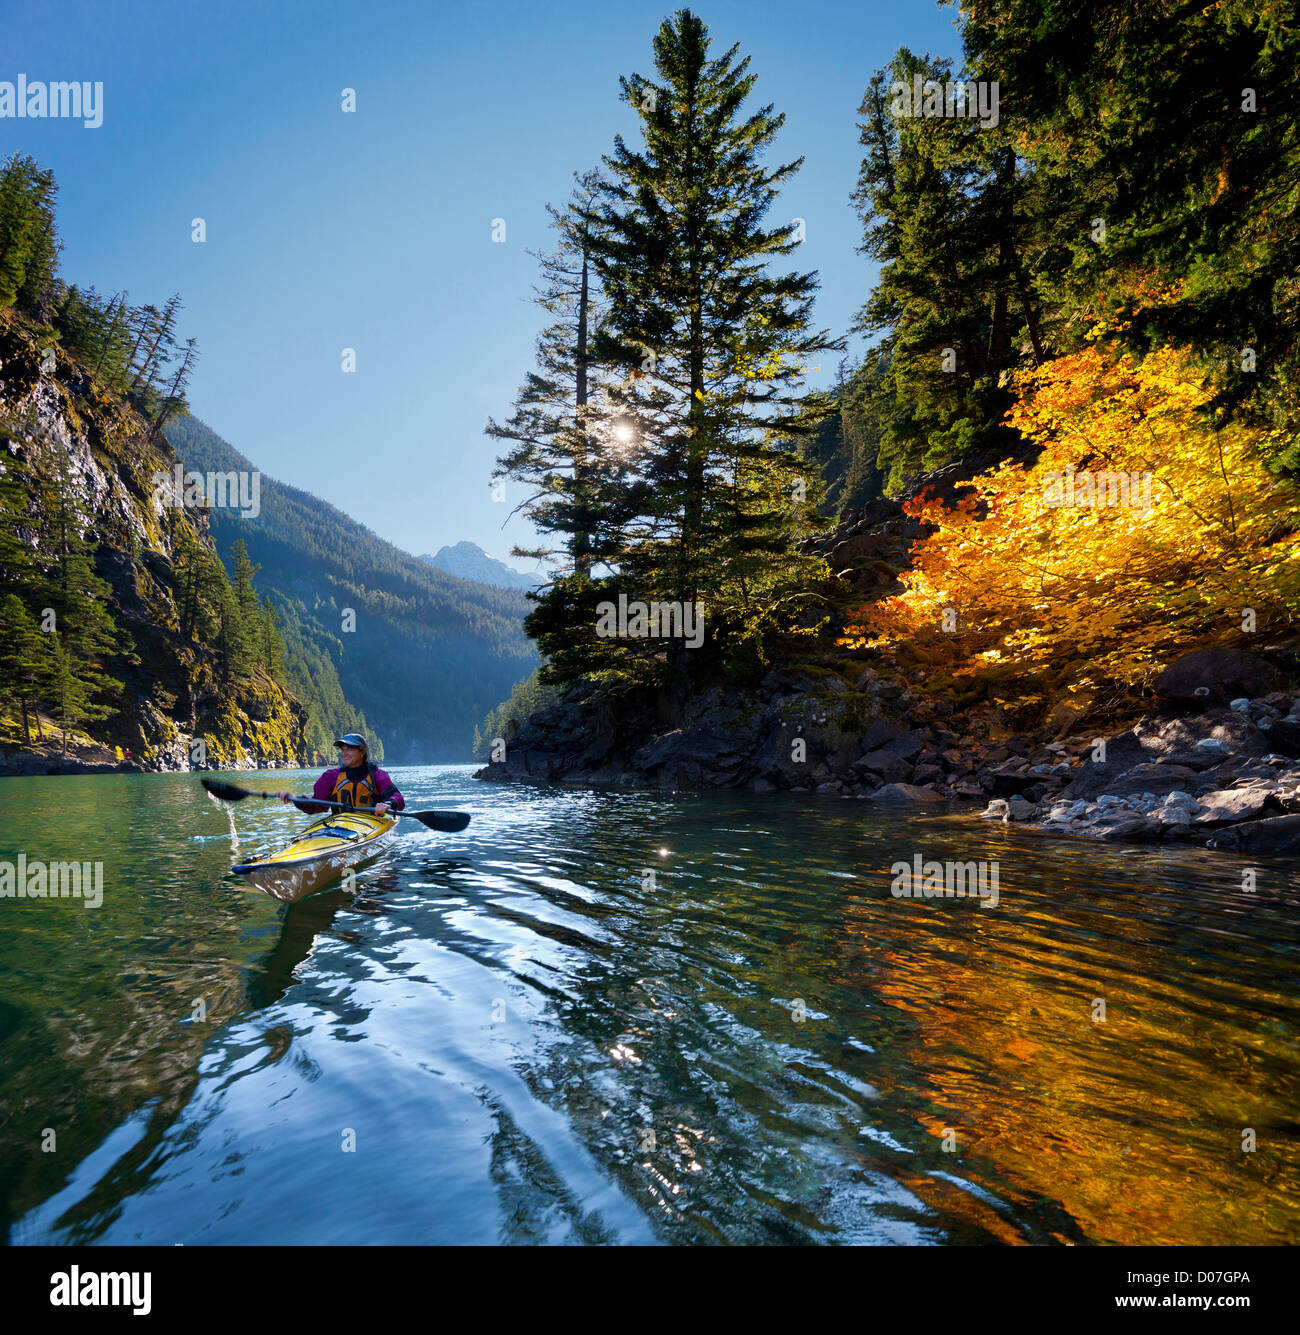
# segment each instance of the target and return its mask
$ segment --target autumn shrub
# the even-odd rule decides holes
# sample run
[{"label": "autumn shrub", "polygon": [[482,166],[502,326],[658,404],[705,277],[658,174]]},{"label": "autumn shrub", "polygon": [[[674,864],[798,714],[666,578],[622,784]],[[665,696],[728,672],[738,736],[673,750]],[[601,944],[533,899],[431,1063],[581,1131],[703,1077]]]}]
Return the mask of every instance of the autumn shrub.
[{"label": "autumn shrub", "polygon": [[954,509],[923,492],[906,510],[935,528],[915,545],[902,593],[863,609],[844,642],[884,649],[916,679],[965,701],[985,700],[1015,710],[1022,722],[1069,696],[1113,698],[1138,692],[1170,658],[1190,647],[1211,644],[1253,645],[1296,628],[1300,615],[1300,488],[1264,465],[1277,446],[1262,428],[1217,417],[1211,406],[1218,387],[1215,370],[1185,350],[1165,347],[1141,357],[1107,341],[1102,329],[1082,352],[1054,359],[1022,378],[1008,422],[1042,449],[1029,465],[1007,464],[977,477]]}]

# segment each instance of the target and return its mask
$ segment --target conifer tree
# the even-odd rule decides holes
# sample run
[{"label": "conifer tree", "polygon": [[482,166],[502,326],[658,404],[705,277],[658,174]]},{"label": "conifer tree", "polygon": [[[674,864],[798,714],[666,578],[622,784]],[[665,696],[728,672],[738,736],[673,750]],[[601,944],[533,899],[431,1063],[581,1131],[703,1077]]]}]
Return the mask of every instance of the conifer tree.
[{"label": "conifer tree", "polygon": [[177,318],[182,305],[180,294],[176,292],[166,303],[161,313],[150,307],[145,308],[149,314],[147,327],[142,328],[141,338],[137,343],[137,348],[143,343],[140,360],[129,386],[132,393],[146,398],[153,392],[153,381],[159,367],[167,362],[175,345],[174,332]]},{"label": "conifer tree", "polygon": [[189,377],[197,360],[198,354],[197,339],[191,338],[186,341],[184,352],[170,385],[160,397],[158,408],[152,423],[152,430],[155,437],[166,422],[188,410],[185,392]]},{"label": "conifer tree", "polygon": [[[27,593],[36,577],[30,537],[36,525],[31,516],[27,492],[15,475],[10,465],[0,463],[0,590],[13,589]],[[0,427],[8,427],[9,423],[0,423]]]},{"label": "conifer tree", "polygon": [[1072,308],[1089,307],[1115,317],[1132,349],[1145,351],[1155,341],[1190,344],[1229,372],[1221,406],[1248,401],[1278,426],[1279,463],[1300,469],[1300,416],[1295,395],[1300,369],[1296,282],[1300,266],[1300,229],[1296,223],[1296,183],[1300,167],[1300,82],[1295,76],[1300,40],[1294,5],[1244,0],[1170,7],[1144,0],[1113,0],[1108,5],[1043,5],[1040,0],[971,0],[963,5],[963,40],[978,77],[999,80],[1015,94],[1008,108],[1020,150],[1034,164],[1055,236],[1068,248],[1068,262],[1057,273],[1057,284]]},{"label": "conifer tree", "polygon": [[281,623],[275,608],[269,600],[263,602],[258,623],[257,650],[262,666],[271,677],[283,684],[285,680],[285,647],[279,631]]},{"label": "conifer tree", "polygon": [[20,707],[25,743],[31,743],[30,708],[43,698],[52,676],[50,647],[27,608],[16,594],[9,593],[0,600],[0,679],[6,699],[16,700]]},{"label": "conifer tree", "polygon": [[65,453],[55,449],[55,472],[45,485],[48,515],[46,541],[50,564],[45,573],[48,596],[56,614],[57,629],[67,662],[89,701],[118,692],[123,684],[103,670],[107,657],[131,652],[130,640],[120,632],[110,611],[112,592],[108,583],[97,575],[94,564],[95,544],[85,536],[86,523],[72,486]]},{"label": "conifer tree", "polygon": [[102,721],[114,712],[113,706],[93,701],[91,694],[92,688],[75,668],[73,660],[59,634],[51,634],[47,637],[52,655],[49,687],[55,714],[62,733],[61,751],[65,755],[70,731],[87,724]]},{"label": "conifer tree", "polygon": [[61,247],[55,227],[55,203],[58,190],[51,171],[41,169],[33,158],[13,153],[0,170],[0,308],[13,306],[43,321],[47,317],[55,291],[58,254]]},{"label": "conifer tree", "polygon": [[[801,244],[794,223],[765,228],[767,211],[803,160],[767,167],[761,161],[785,119],[766,104],[746,116],[741,109],[756,82],[737,46],[710,60],[708,29],[685,8],[663,22],[653,42],[656,80],[637,75],[621,80],[623,100],[638,114],[644,146],[632,149],[617,135],[599,200],[591,210],[581,210],[609,312],[594,340],[593,355],[624,377],[610,398],[638,438],[638,469],[645,486],[644,536],[629,547],[619,565],[626,583],[641,599],[704,603],[715,657],[791,621],[798,598],[796,587],[814,564],[798,556],[794,545],[817,521],[807,494],[815,473],[789,443],[808,434],[833,405],[803,388],[810,361],[840,345],[811,327],[816,274],[771,270]],[[673,700],[680,704],[689,683],[688,652],[681,636],[649,646],[666,658]]]},{"label": "conifer tree", "polygon": [[231,548],[234,564],[233,590],[239,610],[247,626],[251,628],[261,614],[261,607],[254,585],[254,579],[259,568],[253,564],[248,554],[243,538],[234,540]]},{"label": "conifer tree", "polygon": [[627,419],[610,409],[611,376],[592,358],[591,347],[605,313],[591,259],[595,245],[585,217],[602,189],[598,174],[590,172],[576,176],[572,195],[563,210],[547,205],[556,237],[556,250],[536,256],[541,272],[534,299],[552,320],[537,338],[535,371],[529,373],[506,424],[489,419],[486,433],[510,447],[497,461],[493,482],[509,476],[529,489],[520,506],[541,533],[559,535],[560,546],[514,547],[513,556],[551,561],[555,567],[551,586],[532,600],[540,604],[524,623],[530,635],[549,646],[560,669],[572,664],[582,673],[607,665],[606,647],[596,635],[596,605],[606,593],[603,586],[625,550],[627,524],[636,516],[642,489],[633,470]]},{"label": "conifer tree", "polygon": [[[856,394],[857,410],[874,419],[878,464],[893,492],[918,473],[991,446],[1013,450],[1016,438],[999,424],[1011,403],[1010,371],[1042,362],[1050,324],[1033,273],[1055,255],[1064,263],[1065,247],[1052,247],[1044,235],[1041,202],[1033,177],[1017,157],[1008,127],[987,125],[973,116],[928,116],[911,104],[916,83],[937,101],[945,97],[944,85],[957,84],[951,61],[919,57],[905,49],[870,81],[861,109],[861,140],[867,150],[853,199],[866,226],[863,250],[881,265],[880,280],[858,318],[857,330],[886,335],[870,367],[864,368]],[[860,390],[870,386],[871,398],[864,403]]]}]

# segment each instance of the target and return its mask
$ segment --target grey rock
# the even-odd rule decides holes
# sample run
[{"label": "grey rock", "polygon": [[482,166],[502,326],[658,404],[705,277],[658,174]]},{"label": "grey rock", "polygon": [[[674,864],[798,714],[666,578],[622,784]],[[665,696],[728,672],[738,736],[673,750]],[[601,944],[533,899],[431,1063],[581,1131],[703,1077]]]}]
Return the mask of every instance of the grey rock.
[{"label": "grey rock", "polygon": [[1216,834],[1207,844],[1210,849],[1249,852],[1300,852],[1300,814],[1291,814],[1234,825]]},{"label": "grey rock", "polygon": [[1212,737],[1199,740],[1194,745],[1194,751],[1214,755],[1226,756],[1231,753],[1231,749],[1227,743],[1221,739]]},{"label": "grey rock", "polygon": [[1192,770],[1205,770],[1217,763],[1217,757],[1202,751],[1189,750],[1183,751],[1177,751],[1158,757],[1154,763],[1162,766],[1171,765]]},{"label": "grey rock", "polygon": [[1022,761],[1010,761],[988,772],[982,779],[982,784],[985,789],[997,796],[1008,796],[1022,792],[1039,781],[1040,776],[1025,768]]},{"label": "grey rock", "polygon": [[884,746],[886,742],[893,740],[909,730],[899,719],[889,716],[883,716],[871,721],[860,739],[860,747],[863,753],[875,751]]},{"label": "grey rock", "polygon": [[1201,811],[1193,820],[1198,825],[1239,822],[1257,817],[1269,810],[1281,810],[1276,794],[1265,788],[1249,787],[1210,793],[1200,798]]},{"label": "grey rock", "polygon": [[1134,814],[1123,814],[1110,821],[1104,821],[1098,824],[1096,830],[1097,838],[1109,842],[1127,840],[1148,840],[1157,839],[1161,836],[1162,828],[1160,822],[1145,816]]},{"label": "grey rock", "polygon": [[1232,753],[1259,755],[1272,750],[1265,735],[1250,717],[1223,707],[1214,707],[1192,718],[1147,716],[1135,725],[1133,731],[1149,754],[1144,759],[1155,760],[1179,752],[1198,754],[1194,744],[1203,739],[1217,739],[1224,742]]},{"label": "grey rock", "polygon": [[922,732],[913,730],[902,732],[882,743],[881,749],[890,750],[905,758],[910,759],[917,757],[925,747]]},{"label": "grey rock", "polygon": [[889,783],[872,794],[872,801],[894,803],[898,802],[915,803],[940,803],[944,800],[941,794],[930,788],[922,787],[906,783]]},{"label": "grey rock", "polygon": [[1262,721],[1260,725],[1273,751],[1292,758],[1300,757],[1300,722],[1288,718],[1271,721]]},{"label": "grey rock", "polygon": [[854,774],[866,771],[877,774],[889,782],[903,782],[910,778],[914,767],[904,758],[893,751],[881,749],[864,756],[851,767]]}]

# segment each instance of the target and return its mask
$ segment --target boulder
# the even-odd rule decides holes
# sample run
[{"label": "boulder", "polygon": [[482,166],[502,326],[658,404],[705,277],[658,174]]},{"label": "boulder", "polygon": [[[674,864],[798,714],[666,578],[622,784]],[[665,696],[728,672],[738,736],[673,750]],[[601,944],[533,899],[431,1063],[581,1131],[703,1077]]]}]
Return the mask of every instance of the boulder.
[{"label": "boulder", "polygon": [[881,749],[863,757],[852,766],[852,771],[858,775],[865,771],[878,775],[887,782],[903,782],[911,778],[914,768],[911,763],[893,751]]},{"label": "boulder", "polygon": [[1217,833],[1207,844],[1210,849],[1247,852],[1289,853],[1300,852],[1300,814],[1291,814],[1235,825]]},{"label": "boulder", "polygon": [[1300,756],[1300,722],[1287,718],[1271,721],[1262,721],[1260,727],[1273,751],[1284,756],[1295,758]]},{"label": "boulder", "polygon": [[986,773],[982,779],[982,787],[996,796],[1005,797],[1021,793],[1041,781],[1043,775],[1033,773],[1024,767],[1023,761],[1009,761]]},{"label": "boulder", "polygon": [[1063,790],[1062,797],[1067,799],[1094,798],[1101,793],[1111,791],[1111,784],[1135,765],[1153,759],[1133,729],[1106,739],[1105,761],[1094,760],[1090,751],[1083,765],[1078,769],[1069,785]]},{"label": "boulder", "polygon": [[1198,799],[1202,810],[1194,819],[1194,824],[1201,825],[1240,822],[1254,818],[1269,810],[1281,810],[1276,795],[1268,789],[1260,787],[1246,787],[1237,789],[1216,791],[1202,796]]},{"label": "boulder", "polygon": [[1157,695],[1168,700],[1215,704],[1243,696],[1252,698],[1265,695],[1278,687],[1277,673],[1265,660],[1247,652],[1226,648],[1206,648],[1183,654],[1167,665],[1153,683]]},{"label": "boulder", "polygon": [[888,742],[908,732],[906,725],[893,716],[883,716],[871,721],[860,740],[860,747],[863,753],[875,751],[881,748]]},{"label": "boulder", "polygon": [[1154,763],[1161,765],[1170,765],[1196,771],[1206,770],[1218,763],[1218,758],[1203,751],[1188,750],[1186,751],[1175,751],[1157,758]]},{"label": "boulder", "polygon": [[1262,755],[1275,748],[1271,747],[1266,736],[1249,717],[1225,707],[1216,707],[1190,718],[1145,717],[1134,726],[1133,732],[1147,751],[1155,753],[1144,757],[1151,760],[1186,751],[1207,756],[1213,764],[1216,751],[1220,754]]},{"label": "boulder", "polygon": [[1096,835],[1101,841],[1140,840],[1150,840],[1159,839],[1163,831],[1160,821],[1140,814],[1124,812],[1117,812],[1112,815],[1106,815],[1098,818],[1094,827]]},{"label": "boulder", "polygon": [[880,749],[892,751],[907,759],[913,759],[920,755],[924,747],[924,739],[921,731],[913,730],[901,732],[883,743]]},{"label": "boulder", "polygon": [[1194,784],[1185,785],[1198,797],[1221,790],[1240,787],[1263,786],[1275,788],[1284,781],[1284,775],[1264,757],[1231,756],[1221,761],[1209,770],[1198,774]]},{"label": "boulder", "polygon": [[940,803],[945,800],[940,794],[932,789],[905,783],[896,782],[887,784],[870,795],[873,801],[889,803]]}]

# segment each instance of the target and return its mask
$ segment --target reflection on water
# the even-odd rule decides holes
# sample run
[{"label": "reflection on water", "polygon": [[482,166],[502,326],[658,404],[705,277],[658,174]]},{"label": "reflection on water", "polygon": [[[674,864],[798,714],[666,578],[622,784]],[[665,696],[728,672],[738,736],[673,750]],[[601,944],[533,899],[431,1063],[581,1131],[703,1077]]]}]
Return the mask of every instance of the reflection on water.
[{"label": "reflection on water", "polygon": [[[464,766],[401,771],[408,802],[474,811],[465,834],[435,837],[410,823],[393,851],[343,889],[286,908],[230,878],[231,831],[187,775],[3,781],[0,857],[103,859],[105,905],[1,900],[0,1159],[5,1217],[12,1242],[681,1242],[1056,1243],[1294,1241],[1300,1216],[1297,1160],[1296,901],[1290,866],[1256,860],[1257,890],[1243,893],[1240,861],[1198,850],[1126,849],[1051,841],[947,813],[885,817],[854,801],[723,795],[695,797],[518,790],[473,784]],[[914,856],[998,861],[1001,904],[892,898],[890,863]],[[248,803],[236,813],[243,853],[279,842],[302,819],[274,804]]]}]

